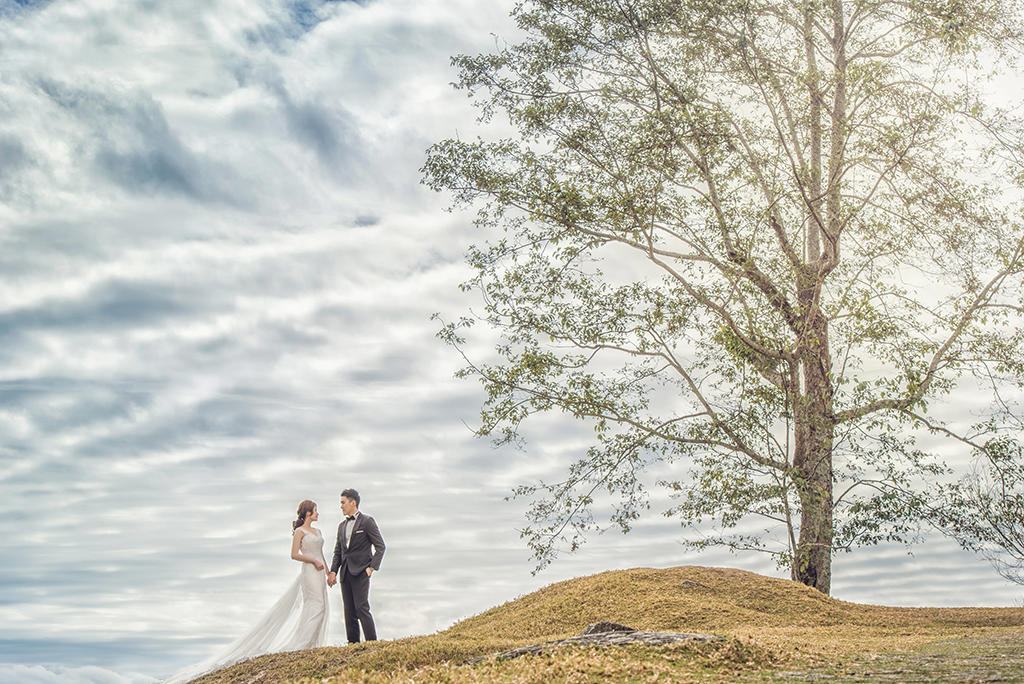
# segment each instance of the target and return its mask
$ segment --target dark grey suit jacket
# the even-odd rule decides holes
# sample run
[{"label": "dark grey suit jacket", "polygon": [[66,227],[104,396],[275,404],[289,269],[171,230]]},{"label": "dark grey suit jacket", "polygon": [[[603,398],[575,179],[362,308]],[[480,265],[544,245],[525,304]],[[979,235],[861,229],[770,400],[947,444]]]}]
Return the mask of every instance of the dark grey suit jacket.
[{"label": "dark grey suit jacket", "polygon": [[335,573],[342,569],[347,569],[350,574],[354,575],[364,572],[367,567],[372,567],[375,571],[379,570],[382,558],[385,551],[385,544],[375,520],[366,514],[359,513],[354,522],[355,527],[352,532],[349,547],[345,548],[345,526],[352,523],[346,519],[339,525],[333,559],[330,570]]}]

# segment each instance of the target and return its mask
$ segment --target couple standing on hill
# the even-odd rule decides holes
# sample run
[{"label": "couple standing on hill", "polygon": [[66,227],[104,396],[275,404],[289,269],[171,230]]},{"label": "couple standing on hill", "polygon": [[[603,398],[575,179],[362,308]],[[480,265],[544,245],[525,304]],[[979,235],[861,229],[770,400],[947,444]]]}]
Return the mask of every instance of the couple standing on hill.
[{"label": "couple standing on hill", "polygon": [[246,659],[272,652],[309,649],[326,645],[328,618],[327,587],[340,582],[348,643],[360,642],[360,625],[366,641],[376,640],[377,636],[368,600],[370,578],[380,567],[385,545],[375,520],[359,511],[360,496],[355,489],[345,489],[341,494],[340,503],[345,519],[339,524],[332,564],[328,570],[323,553],[324,537],[312,524],[320,518],[315,502],[307,500],[300,503],[293,526],[291,558],[303,563],[299,576],[291,586],[250,631],[228,646],[226,650],[165,680],[164,684],[177,684]]},{"label": "couple standing on hill", "polygon": [[[360,495],[353,489],[346,489],[341,493],[340,506],[345,519],[339,524],[331,569],[326,570],[326,585],[332,587],[340,581],[348,643],[360,642],[360,625],[367,641],[377,640],[376,631],[368,600],[370,578],[373,572],[378,570],[386,547],[374,518],[359,512]],[[324,645],[327,622],[327,607],[323,573],[326,568],[323,552],[323,538],[319,530],[311,526],[319,517],[316,503],[306,499],[298,506],[298,518],[295,522],[291,557],[306,564],[300,574],[302,602],[296,635],[309,632],[306,639],[293,639],[286,650],[296,650]],[[313,639],[311,625],[317,625],[322,631],[320,638]]]}]

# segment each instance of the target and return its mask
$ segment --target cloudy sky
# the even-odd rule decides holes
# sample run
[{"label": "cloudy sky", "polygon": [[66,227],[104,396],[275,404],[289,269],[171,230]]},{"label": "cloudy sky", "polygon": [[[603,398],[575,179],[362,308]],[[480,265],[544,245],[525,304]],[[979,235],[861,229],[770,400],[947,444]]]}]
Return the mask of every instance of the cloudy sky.
[{"label": "cloudy sky", "polygon": [[[457,316],[475,303],[456,286],[469,274],[461,257],[474,236],[470,215],[444,212],[447,201],[419,185],[424,148],[443,137],[474,135],[474,114],[464,95],[451,89],[450,54],[492,49],[496,35],[514,39],[506,1],[484,0],[208,0],[172,3],[149,0],[0,0],[0,682],[147,682],[201,659],[245,630],[288,585],[299,569],[288,556],[294,507],[305,497],[320,502],[325,531],[338,525],[338,491],[354,485],[389,542],[383,571],[374,578],[372,599],[382,639],[426,633],[557,580],[617,567],[726,564],[779,575],[767,558],[684,552],[677,523],[654,515],[627,537],[608,532],[537,576],[519,534],[525,503],[503,501],[514,484],[557,475],[586,442],[587,431],[553,416],[533,423],[525,451],[498,450],[469,434],[482,397],[476,383],[451,378],[460,360],[434,338],[433,312]],[[836,559],[834,596],[851,601],[911,605],[1013,605],[1021,596],[982,561],[936,539],[914,551],[884,547]],[[343,639],[338,598],[334,593],[333,640]]]}]

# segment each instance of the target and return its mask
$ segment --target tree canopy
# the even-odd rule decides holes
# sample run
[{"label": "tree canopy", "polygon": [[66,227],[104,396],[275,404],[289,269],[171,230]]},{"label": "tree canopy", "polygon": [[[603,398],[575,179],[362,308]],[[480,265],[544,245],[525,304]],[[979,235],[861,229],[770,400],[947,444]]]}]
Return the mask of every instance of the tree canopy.
[{"label": "tree canopy", "polygon": [[512,136],[438,142],[428,151],[424,182],[477,209],[485,240],[468,252],[485,305],[482,315],[445,323],[440,335],[458,348],[477,318],[502,333],[495,360],[469,358],[462,374],[479,378],[487,391],[479,433],[513,441],[530,415],[556,410],[593,424],[595,441],[558,482],[524,484],[516,493],[532,499],[525,536],[542,566],[599,525],[592,512],[602,490],[615,500],[610,522],[626,530],[648,506],[646,471],[653,462],[675,463],[678,476],[660,482],[676,499],[668,512],[688,526],[713,524],[715,533],[687,538],[696,548],[714,544],[773,552],[798,580],[829,593],[832,554],[868,543],[914,540],[920,522],[935,514],[934,483],[952,474],[943,459],[921,445],[922,435],[967,450],[980,439],[954,411],[927,412],[944,394],[981,392],[1004,407],[1024,376],[1021,289],[1024,266],[1022,125],[1010,109],[992,104],[989,75],[1021,49],[1020,3],[1001,0],[523,0],[513,13],[525,37],[490,54],[455,57],[460,86],[476,98],[484,125],[507,116]]},{"label": "tree canopy", "polygon": [[965,548],[981,553],[1005,579],[1018,584],[1024,584],[1024,446],[1011,435],[1020,431],[1005,431],[1001,434],[988,440],[976,448],[977,458],[973,468],[964,478],[941,487],[946,498],[938,510],[943,528]]}]

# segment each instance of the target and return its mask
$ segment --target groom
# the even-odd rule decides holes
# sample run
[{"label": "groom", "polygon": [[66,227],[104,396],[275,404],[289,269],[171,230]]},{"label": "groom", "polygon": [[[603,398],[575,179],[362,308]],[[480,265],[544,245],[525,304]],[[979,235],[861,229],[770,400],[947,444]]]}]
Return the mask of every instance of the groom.
[{"label": "groom", "polygon": [[346,518],[339,526],[333,559],[328,577],[328,586],[333,586],[337,580],[337,572],[341,572],[341,586],[348,643],[360,642],[360,623],[366,641],[377,640],[376,632],[368,601],[369,582],[371,574],[379,568],[386,547],[373,517],[361,514],[358,510],[360,499],[358,492],[353,489],[345,489],[341,494],[341,509]]}]

